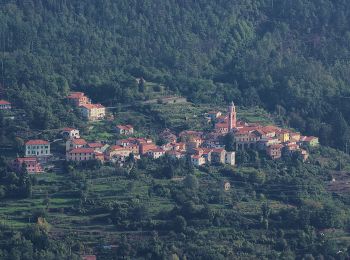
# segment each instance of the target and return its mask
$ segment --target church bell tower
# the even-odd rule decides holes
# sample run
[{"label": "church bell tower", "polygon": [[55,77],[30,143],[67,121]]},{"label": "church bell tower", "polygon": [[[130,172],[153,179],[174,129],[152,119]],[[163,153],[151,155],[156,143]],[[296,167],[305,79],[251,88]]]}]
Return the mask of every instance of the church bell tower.
[{"label": "church bell tower", "polygon": [[230,106],[228,108],[228,118],[229,116],[228,124],[229,132],[231,132],[236,128],[237,124],[236,109],[234,103],[232,102]]}]

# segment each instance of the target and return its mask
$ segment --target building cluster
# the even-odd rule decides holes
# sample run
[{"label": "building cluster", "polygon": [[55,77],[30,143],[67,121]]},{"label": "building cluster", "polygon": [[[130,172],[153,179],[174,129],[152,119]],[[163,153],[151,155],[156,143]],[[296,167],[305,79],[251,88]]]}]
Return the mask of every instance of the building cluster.
[{"label": "building cluster", "polygon": [[[275,126],[266,126],[238,121],[235,106],[233,102],[228,108],[226,116],[219,111],[210,111],[206,116],[216,124],[212,132],[207,132],[187,130],[177,134],[168,129],[163,130],[159,135],[160,146],[154,143],[152,139],[130,137],[135,133],[133,125],[118,125],[114,128],[118,134],[124,136],[124,139],[118,139],[112,144],[107,144],[99,141],[89,142],[82,138],[78,129],[72,128],[62,128],[61,134],[65,141],[65,160],[78,162],[92,160],[98,160],[102,162],[110,162],[122,165],[130,158],[137,160],[143,157],[157,159],[165,155],[178,159],[186,158],[196,166],[208,164],[224,164],[235,165],[235,156],[237,151],[252,149],[265,152],[271,159],[278,159],[284,156],[289,156],[297,153],[306,161],[309,156],[305,146],[318,146],[318,138],[302,136],[297,132]],[[14,170],[22,170],[24,166],[29,173],[40,173],[44,171],[42,166],[48,162],[51,156],[50,143],[44,140],[30,140],[25,143],[25,157],[16,159],[13,163]],[[70,94],[69,99],[73,105],[83,109],[92,103],[83,93],[75,92]],[[226,151],[225,146],[225,137],[228,133],[232,134],[234,151]],[[102,114],[91,117],[91,112],[87,118],[91,120],[102,118]]]},{"label": "building cluster", "polygon": [[208,116],[215,124],[215,129],[210,138],[206,140],[207,143],[214,144],[219,144],[223,136],[229,133],[232,133],[235,151],[251,149],[261,151],[265,151],[268,156],[273,159],[278,159],[284,156],[289,156],[296,153],[300,154],[304,160],[308,160],[309,153],[304,148],[308,146],[317,146],[319,142],[317,137],[309,136],[303,136],[299,133],[288,129],[284,129],[276,126],[265,126],[257,124],[251,124],[237,120],[236,108],[233,103],[228,108],[228,113],[225,115],[218,111],[209,111]]},{"label": "building cluster", "polygon": [[135,160],[140,159],[142,157],[148,157],[153,159],[157,159],[163,156],[167,155],[170,157],[178,159],[187,158],[191,160],[194,165],[199,166],[204,164],[217,163],[235,165],[235,152],[226,152],[223,147],[202,147],[203,141],[201,132],[189,131],[182,131],[178,137],[167,129],[160,134],[163,139],[163,145],[157,145],[152,139],[144,138],[139,138],[129,137],[125,139],[116,140],[114,144],[110,145],[99,143],[89,143],[80,138],[72,138],[66,141],[66,157],[67,161],[84,161],[94,159],[99,160],[103,162],[107,161],[122,164],[132,155]]},{"label": "building cluster", "polygon": [[29,173],[40,173],[44,172],[44,165],[48,162],[51,156],[50,146],[50,142],[43,140],[37,139],[35,140],[30,140],[25,143],[25,157],[20,157],[15,159],[12,164],[12,168],[17,172],[25,170]]},{"label": "building cluster", "polygon": [[94,121],[104,119],[106,115],[106,108],[102,105],[98,103],[99,104],[93,104],[89,98],[82,92],[72,92],[68,95],[67,99],[70,104],[76,107],[80,110],[81,114],[86,120],[90,121]]}]

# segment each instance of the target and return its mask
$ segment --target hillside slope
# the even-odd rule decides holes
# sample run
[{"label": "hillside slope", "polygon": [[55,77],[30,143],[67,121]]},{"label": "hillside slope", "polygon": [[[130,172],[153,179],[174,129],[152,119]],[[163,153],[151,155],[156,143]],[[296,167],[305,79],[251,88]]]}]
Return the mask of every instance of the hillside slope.
[{"label": "hillside slope", "polygon": [[1,81],[3,96],[14,102],[18,107],[26,109],[31,125],[40,128],[56,127],[68,120],[63,98],[70,88],[85,90],[96,99],[106,104],[129,103],[143,98],[143,94],[138,92],[132,77],[141,77],[165,84],[174,91],[179,92],[196,102],[227,102],[233,100],[240,105],[260,105],[279,113],[282,121],[310,134],[319,135],[322,143],[344,149],[344,145],[349,139],[350,108],[348,104],[350,66],[348,60],[350,50],[349,15],[350,5],[349,1],[312,0],[286,1],[257,0],[233,1],[226,0],[214,1],[201,0],[193,2],[169,0],[139,1],[97,1],[60,0],[54,1],[33,0],[25,1],[3,0],[0,12],[2,64]]}]

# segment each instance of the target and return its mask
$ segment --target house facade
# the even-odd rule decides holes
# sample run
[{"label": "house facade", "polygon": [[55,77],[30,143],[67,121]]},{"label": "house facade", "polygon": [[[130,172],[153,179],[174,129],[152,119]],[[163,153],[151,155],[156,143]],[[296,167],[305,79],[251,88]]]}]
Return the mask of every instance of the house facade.
[{"label": "house facade", "polygon": [[148,154],[146,155],[153,159],[157,159],[165,155],[165,151],[164,150],[160,148],[158,148],[154,149],[148,150],[146,154]]},{"label": "house facade", "polygon": [[269,156],[273,159],[277,159],[281,158],[282,154],[282,151],[283,145],[279,144],[275,144],[277,145],[272,145],[268,147],[266,151],[268,156]]},{"label": "house facade", "polygon": [[63,138],[68,139],[76,138],[80,138],[80,133],[78,129],[72,128],[63,128],[61,132],[61,136],[62,134]]},{"label": "house facade", "polygon": [[43,173],[44,171],[41,165],[36,157],[26,157],[22,158],[16,158],[13,163],[13,168],[16,172],[20,172],[24,170],[23,168],[30,174],[34,174]]},{"label": "house facade", "polygon": [[226,152],[225,157],[225,163],[233,166],[235,165],[235,160],[236,154],[233,150],[232,152]]},{"label": "house facade", "polygon": [[130,135],[134,134],[134,127],[131,125],[117,125],[116,128],[117,133],[120,135]]},{"label": "house facade", "polygon": [[106,109],[103,105],[99,104],[84,104],[79,107],[81,111],[82,115],[86,120],[93,121],[100,120],[104,118],[106,114]]},{"label": "house facade", "polygon": [[10,110],[11,108],[11,103],[5,100],[0,100],[0,110]]},{"label": "house facade", "polygon": [[205,158],[199,155],[191,155],[191,161],[193,165],[198,166],[204,165],[206,162]]},{"label": "house facade", "polygon": [[89,98],[82,92],[72,92],[68,95],[67,99],[70,104],[76,107],[78,107],[86,104],[90,104],[91,102]]},{"label": "house facade", "polygon": [[71,139],[66,142],[66,151],[70,151],[70,150],[78,148],[82,148],[86,146],[87,146],[87,142],[83,139],[82,138],[78,138],[76,139]]},{"label": "house facade", "polygon": [[75,148],[77,149],[73,149],[67,153],[66,158],[69,161],[74,161],[78,162],[83,161],[94,160],[95,158],[95,150],[92,148]]},{"label": "house facade", "polygon": [[25,157],[46,157],[51,156],[50,149],[50,144],[48,141],[42,140],[36,139],[38,140],[30,140],[25,143]]}]

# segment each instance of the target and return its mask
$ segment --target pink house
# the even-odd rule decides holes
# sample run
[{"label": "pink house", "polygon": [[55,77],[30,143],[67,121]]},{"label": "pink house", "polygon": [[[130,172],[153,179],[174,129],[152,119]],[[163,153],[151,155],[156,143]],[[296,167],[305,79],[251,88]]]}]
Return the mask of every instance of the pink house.
[{"label": "pink house", "polygon": [[22,158],[16,158],[13,163],[13,169],[17,172],[19,172],[23,170],[23,167],[25,167],[26,171],[31,174],[40,173],[44,172],[44,171],[41,165],[36,157],[26,157]]}]

